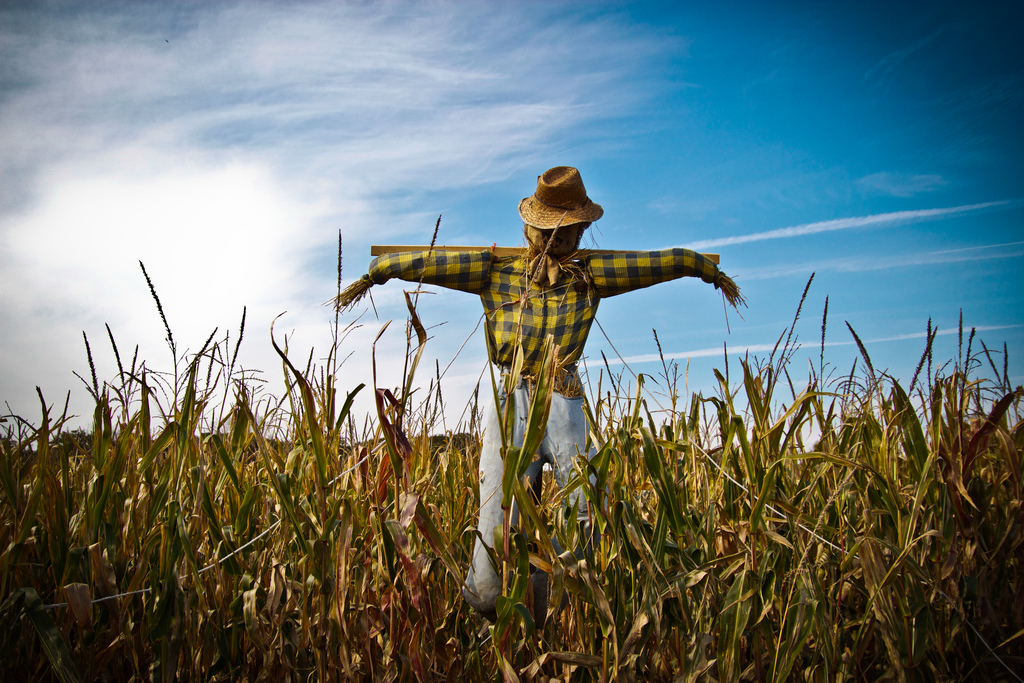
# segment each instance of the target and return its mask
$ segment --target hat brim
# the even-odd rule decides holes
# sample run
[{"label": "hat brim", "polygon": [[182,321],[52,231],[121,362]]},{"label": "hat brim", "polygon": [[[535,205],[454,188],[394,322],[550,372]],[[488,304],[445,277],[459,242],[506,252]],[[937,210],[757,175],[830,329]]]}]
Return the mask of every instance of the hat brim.
[{"label": "hat brim", "polygon": [[524,222],[539,229],[550,229],[573,224],[594,222],[603,216],[603,208],[588,198],[586,205],[578,209],[565,209],[551,206],[540,201],[534,195],[521,200],[519,207],[519,213]]}]

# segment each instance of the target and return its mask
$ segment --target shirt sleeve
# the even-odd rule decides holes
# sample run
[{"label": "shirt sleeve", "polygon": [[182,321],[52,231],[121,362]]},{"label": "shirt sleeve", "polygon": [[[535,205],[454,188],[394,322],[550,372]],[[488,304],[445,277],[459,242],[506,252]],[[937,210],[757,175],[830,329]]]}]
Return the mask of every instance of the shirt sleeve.
[{"label": "shirt sleeve", "polygon": [[376,284],[382,284],[393,278],[436,285],[465,292],[478,293],[482,291],[489,280],[493,257],[489,250],[477,252],[440,251],[400,252],[385,254],[374,259],[370,264],[369,277]]},{"label": "shirt sleeve", "polygon": [[683,277],[700,277],[705,283],[713,283],[719,271],[715,263],[692,250],[677,248],[668,250],[611,254],[595,254],[587,258],[588,271],[599,296],[608,297]]}]

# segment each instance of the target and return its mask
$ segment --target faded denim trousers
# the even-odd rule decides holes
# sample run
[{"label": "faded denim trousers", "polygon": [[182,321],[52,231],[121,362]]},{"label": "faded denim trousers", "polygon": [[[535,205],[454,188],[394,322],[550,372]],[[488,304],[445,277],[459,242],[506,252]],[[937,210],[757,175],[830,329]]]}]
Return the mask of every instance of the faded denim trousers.
[{"label": "faded denim trousers", "polygon": [[[500,406],[498,410],[491,409],[485,430],[479,465],[479,479],[480,507],[477,538],[472,563],[463,593],[467,602],[477,611],[491,611],[502,588],[502,579],[495,571],[488,555],[488,548],[493,548],[495,530],[503,526],[502,495],[501,486],[503,469],[499,415],[504,413],[506,398],[503,391],[499,396]],[[569,398],[553,393],[546,431],[538,452],[539,459],[532,462],[526,476],[538,476],[544,463],[550,465],[559,487],[563,487],[573,473],[573,459],[584,452],[587,435],[587,426],[582,397]],[[530,405],[530,397],[527,386],[522,382],[514,391],[515,411],[513,445],[522,446]],[[578,503],[581,517],[587,514],[587,506],[581,489],[577,488],[568,497],[567,503],[570,507]]]}]

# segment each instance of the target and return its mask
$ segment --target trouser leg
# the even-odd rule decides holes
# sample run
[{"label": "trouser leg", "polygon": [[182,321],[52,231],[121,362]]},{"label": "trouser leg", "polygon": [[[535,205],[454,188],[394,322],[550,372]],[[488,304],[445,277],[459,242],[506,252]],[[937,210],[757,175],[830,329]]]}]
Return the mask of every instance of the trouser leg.
[{"label": "trouser leg", "polygon": [[[478,611],[489,612],[494,609],[495,600],[501,591],[502,585],[501,577],[496,573],[490,559],[489,552],[494,546],[495,531],[503,528],[504,514],[501,506],[503,465],[501,454],[501,440],[499,420],[503,418],[507,401],[505,396],[501,394],[499,406],[490,411],[484,435],[479,467],[480,510],[478,524],[478,536],[475,544],[472,564],[466,580],[467,587],[463,592],[467,602]],[[522,445],[526,421],[529,409],[529,396],[525,387],[521,386],[514,391],[514,415],[511,439],[513,445]]]},{"label": "trouser leg", "polygon": [[[504,415],[505,401],[503,396],[499,409],[490,411],[483,441],[479,469],[480,508],[477,537],[471,566],[466,580],[465,599],[475,609],[482,612],[492,611],[502,583],[490,560],[489,549],[493,548],[495,532],[503,526],[503,512],[501,506],[501,484],[503,469],[499,423],[499,412]],[[539,459],[531,464],[527,472],[528,478],[539,477],[544,462],[550,465],[560,488],[572,477],[573,461],[586,447],[587,428],[582,398],[566,398],[558,394],[554,394],[544,439],[539,449]],[[529,405],[529,396],[524,386],[515,390],[515,413],[512,443],[518,446],[522,445]],[[580,489],[569,494],[568,504],[577,508],[580,518],[589,518],[586,500]],[[561,551],[556,539],[552,538],[556,551]],[[541,577],[534,583],[545,583],[546,575]],[[513,509],[513,524],[517,514]]]},{"label": "trouser leg", "polygon": [[[578,455],[588,455],[586,451],[587,426],[585,413],[583,409],[583,398],[567,398],[555,393],[552,397],[547,429],[540,448],[543,456],[549,460],[558,486],[562,488],[572,475],[574,461]],[[582,491],[578,488],[567,496],[567,503],[570,507],[578,505],[580,517],[586,516],[586,501]]]},{"label": "trouser leg", "polygon": [[[569,398],[554,394],[549,419],[549,425],[542,448],[550,457],[558,488],[563,488],[572,475],[575,459],[580,456],[590,459],[594,457],[597,448],[586,450],[587,434],[587,424],[583,397]],[[584,533],[587,545],[598,542],[598,531],[591,523],[591,516],[588,502],[581,487],[568,495],[566,505],[577,510],[577,519],[581,524],[585,524]],[[577,548],[575,552],[577,559],[582,557],[581,548]],[[595,478],[591,477],[591,484],[597,483]]]},{"label": "trouser leg", "polygon": [[[575,460],[578,456],[591,457],[594,453],[586,451],[587,425],[582,398],[567,398],[555,393],[552,399],[547,431],[539,450],[550,465],[559,488],[563,489],[573,474]],[[546,621],[548,604],[550,600],[550,576],[538,569],[531,578],[535,599],[535,620],[541,629]],[[578,519],[583,526],[583,533],[587,543],[597,543],[596,531],[589,522],[590,518],[588,504],[582,489],[578,488],[569,494],[564,504],[576,509]],[[565,592],[559,596],[555,596],[551,612],[556,615],[564,605]],[[556,537],[552,536],[551,540],[555,553],[562,554],[562,549]],[[583,555],[583,546],[574,549],[574,555],[578,561]]]},{"label": "trouser leg", "polygon": [[491,564],[488,549],[493,548],[494,531],[503,525],[503,511],[501,507],[501,483],[503,468],[500,450],[501,444],[498,415],[504,409],[502,405],[490,411],[484,434],[479,464],[479,484],[480,506],[478,525],[478,536],[475,543],[472,561],[463,593],[465,600],[477,611],[488,612],[494,609],[494,603],[501,590],[501,580]]}]

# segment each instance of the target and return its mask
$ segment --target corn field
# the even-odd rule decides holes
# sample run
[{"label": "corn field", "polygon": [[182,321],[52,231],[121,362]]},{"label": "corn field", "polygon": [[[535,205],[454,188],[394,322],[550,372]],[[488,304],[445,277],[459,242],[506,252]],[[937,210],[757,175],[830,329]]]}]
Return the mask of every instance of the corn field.
[{"label": "corn field", "polygon": [[[581,459],[570,488],[584,490],[594,541],[550,482],[536,499],[519,477],[532,456],[530,432],[522,448],[507,447],[504,493],[522,511],[493,556],[507,581],[494,624],[469,609],[460,593],[475,539],[479,410],[462,433],[434,434],[440,387],[414,405],[410,396],[425,335],[411,304],[405,386],[390,389],[348,386],[333,353],[325,366],[296,367],[279,348],[290,391],[281,399],[266,398],[236,371],[228,343],[209,340],[197,354],[178,359],[171,376],[150,372],[134,361],[108,384],[91,380],[96,403],[91,433],[72,432],[40,394],[41,418],[4,418],[0,472],[0,668],[3,680],[538,681],[1014,681],[1024,669],[1024,522],[1022,393],[989,351],[972,354],[973,333],[959,357],[934,370],[930,335],[916,375],[907,387],[873,368],[866,348],[850,373],[830,376],[824,363],[795,378],[789,337],[769,358],[724,362],[715,395],[683,395],[679,368],[666,362],[658,376],[594,373],[587,408],[595,457]],[[359,427],[350,412],[358,391],[373,392],[378,414]],[[530,428],[541,432],[551,373],[540,374]],[[529,578],[538,568],[551,575],[551,605],[535,604]],[[583,552],[557,554],[552,540]],[[664,406],[653,408],[648,389],[657,392]]]}]

